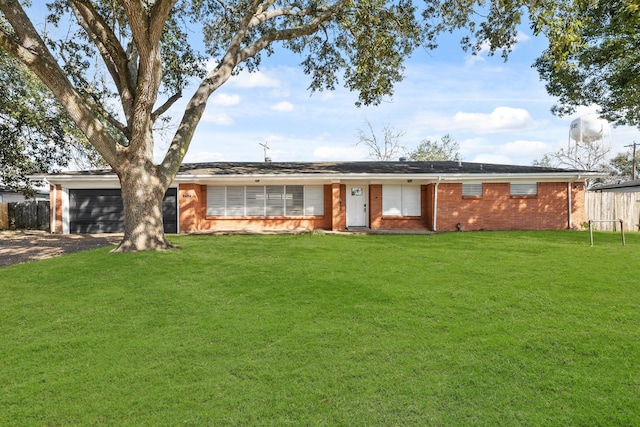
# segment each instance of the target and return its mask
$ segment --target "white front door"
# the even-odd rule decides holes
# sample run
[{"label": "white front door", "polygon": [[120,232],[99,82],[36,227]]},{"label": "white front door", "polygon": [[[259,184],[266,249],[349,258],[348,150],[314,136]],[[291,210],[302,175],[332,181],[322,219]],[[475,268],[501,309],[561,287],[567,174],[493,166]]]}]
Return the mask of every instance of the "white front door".
[{"label": "white front door", "polygon": [[347,183],[346,186],[347,197],[346,208],[346,223],[347,227],[364,227],[368,226],[368,186],[364,184],[351,184]]}]

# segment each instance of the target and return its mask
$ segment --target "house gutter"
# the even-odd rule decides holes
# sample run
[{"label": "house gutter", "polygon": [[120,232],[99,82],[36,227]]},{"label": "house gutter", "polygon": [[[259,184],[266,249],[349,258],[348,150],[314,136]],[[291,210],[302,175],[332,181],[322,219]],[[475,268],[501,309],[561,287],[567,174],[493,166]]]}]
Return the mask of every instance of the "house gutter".
[{"label": "house gutter", "polygon": [[[230,181],[228,182],[260,179],[269,179],[285,181],[327,180],[329,179],[383,181],[396,180],[401,181],[409,179],[425,182],[465,182],[469,181],[496,182],[523,181],[550,182],[565,181],[575,181],[576,177],[575,173],[571,174],[559,172],[546,174],[530,173],[507,173],[503,174],[491,173],[457,173],[448,175],[424,173],[393,174],[333,173],[303,173],[227,174],[188,173],[176,175],[172,184],[197,181]],[[91,174],[71,173],[31,175],[31,179],[46,179],[51,183],[61,184],[67,182],[75,182],[120,184],[114,172]],[[588,177],[596,178],[606,176],[600,173],[588,173],[580,175],[577,179]]]},{"label": "house gutter", "polygon": [[437,212],[438,192],[438,188],[439,184],[442,179],[442,177],[438,175],[438,180],[435,184],[434,196],[434,200],[433,221],[433,231],[436,232],[437,230]]},{"label": "house gutter", "polygon": [[572,229],[572,194],[571,187],[572,183],[568,181],[567,185],[568,203],[568,229]]},{"label": "house gutter", "polygon": [[[415,181],[439,181],[464,182],[468,181],[497,182],[522,181],[551,182],[563,181],[567,182],[575,178],[575,174],[561,173],[538,174],[534,173],[507,173],[503,174],[489,173],[450,174],[446,176],[431,174],[392,174],[332,173],[296,173],[286,174],[282,173],[248,174],[206,174],[195,173],[191,174],[177,174],[173,182],[192,182],[196,180],[208,181],[206,180],[227,181],[262,179],[273,179],[285,181],[318,180],[338,179],[343,180],[359,180],[380,181],[413,179]],[[57,176],[56,178],[63,180],[77,178],[72,176]],[[100,180],[101,176],[91,177],[84,176],[80,179],[93,179]],[[599,177],[604,175],[594,172],[593,177]]]},{"label": "house gutter", "polygon": [[56,233],[56,227],[57,219],[56,215],[57,201],[57,186],[53,184],[53,211],[50,215],[50,219],[51,223],[50,229],[51,233]]}]

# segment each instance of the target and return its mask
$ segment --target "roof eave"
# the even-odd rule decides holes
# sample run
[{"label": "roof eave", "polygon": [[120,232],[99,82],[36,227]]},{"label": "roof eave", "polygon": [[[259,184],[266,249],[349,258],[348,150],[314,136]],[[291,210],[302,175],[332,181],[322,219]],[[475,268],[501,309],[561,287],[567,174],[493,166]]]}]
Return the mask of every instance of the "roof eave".
[{"label": "roof eave", "polygon": [[[202,181],[237,181],[260,180],[299,181],[316,181],[320,180],[331,181],[365,180],[374,181],[397,180],[410,180],[426,182],[458,182],[467,181],[502,182],[515,180],[522,181],[526,180],[543,182],[558,181],[564,181],[568,182],[606,177],[608,174],[597,172],[582,172],[573,171],[569,172],[533,173],[432,173],[425,174],[415,173],[374,174],[364,173],[319,173],[269,174],[259,174],[255,173],[247,174],[178,174],[174,179],[173,183],[184,183]],[[119,181],[116,173],[105,173],[93,175],[71,174],[58,174],[52,175],[44,174],[28,176],[32,180],[43,180],[51,184],[61,184],[71,182],[104,182]]]},{"label": "roof eave", "polygon": [[464,174],[432,173],[427,174],[411,173],[383,174],[352,173],[328,174],[319,173],[301,174],[187,174],[177,175],[173,182],[212,181],[235,181],[256,179],[265,180],[269,179],[286,181],[291,180],[299,181],[310,180],[402,180],[408,179],[422,181],[473,181],[496,182],[508,180],[563,181],[569,182],[584,179],[603,177],[607,175],[595,172],[575,172],[536,173],[468,173]]}]

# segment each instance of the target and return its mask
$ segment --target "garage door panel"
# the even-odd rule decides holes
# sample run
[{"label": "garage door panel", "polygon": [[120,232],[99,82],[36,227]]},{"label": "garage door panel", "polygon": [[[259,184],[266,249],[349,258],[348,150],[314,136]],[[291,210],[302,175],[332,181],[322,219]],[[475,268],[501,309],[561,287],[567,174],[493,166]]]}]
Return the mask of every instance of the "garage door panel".
[{"label": "garage door panel", "polygon": [[177,188],[171,188],[166,191],[163,201],[163,219],[164,229],[165,233],[177,233]]},{"label": "garage door panel", "polygon": [[[69,193],[69,221],[71,233],[112,233],[124,231],[124,209],[120,189],[71,189]],[[168,190],[163,201],[163,217],[165,233],[177,233],[177,190],[173,188]]]}]

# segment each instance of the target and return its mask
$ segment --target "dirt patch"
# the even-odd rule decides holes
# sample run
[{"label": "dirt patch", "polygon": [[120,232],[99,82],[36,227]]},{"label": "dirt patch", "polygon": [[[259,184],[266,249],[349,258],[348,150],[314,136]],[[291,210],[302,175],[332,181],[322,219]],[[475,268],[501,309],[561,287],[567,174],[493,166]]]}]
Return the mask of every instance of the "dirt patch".
[{"label": "dirt patch", "polygon": [[61,235],[38,231],[1,231],[0,236],[0,267],[5,267],[11,265],[58,256],[75,252],[102,247],[116,245],[122,238],[122,234],[105,234]]}]

